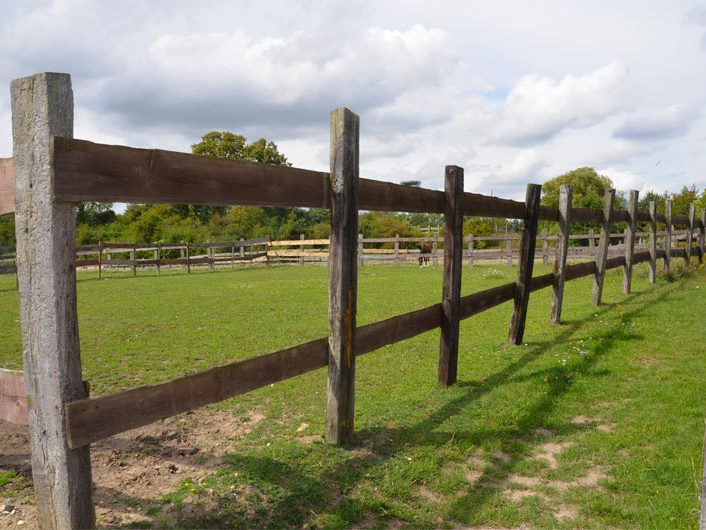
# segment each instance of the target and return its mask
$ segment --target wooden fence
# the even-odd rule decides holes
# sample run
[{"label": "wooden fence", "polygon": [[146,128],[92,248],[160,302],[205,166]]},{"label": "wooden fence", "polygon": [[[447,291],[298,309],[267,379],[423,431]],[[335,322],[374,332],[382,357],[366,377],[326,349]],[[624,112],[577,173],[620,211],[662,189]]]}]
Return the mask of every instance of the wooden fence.
[{"label": "wooden fence", "polygon": [[[130,269],[135,276],[140,269],[153,268],[159,273],[162,268],[178,267],[189,273],[192,267],[203,266],[213,270],[219,267],[233,267],[258,263],[269,264],[297,264],[324,263],[328,262],[330,239],[304,239],[303,235],[299,240],[270,240],[266,238],[220,242],[161,244],[104,243],[97,245],[80,245],[76,247],[75,267],[95,270],[99,279],[105,269]],[[418,237],[364,238],[359,234],[358,245],[358,265],[385,263],[399,265],[406,263],[419,263],[419,258],[428,258],[428,264],[436,266],[443,262],[443,236]],[[464,235],[462,255],[463,261],[469,265],[498,261],[511,265],[519,260],[521,235],[517,234],[496,234],[483,236]],[[595,259],[599,237],[591,231],[586,234],[571,234],[570,241],[588,243],[568,247],[567,260]],[[545,266],[557,258],[559,236],[548,234],[546,230],[537,236],[535,260],[541,260]],[[16,272],[14,247],[0,247],[0,274]],[[627,232],[612,234],[608,255],[615,256],[624,253]],[[636,232],[635,250],[648,250],[651,232]],[[671,234],[672,249],[684,244],[688,230],[674,230]],[[665,249],[666,231],[657,231],[658,245]],[[491,244],[491,248],[477,248],[486,244]],[[179,257],[168,257],[178,251]],[[429,252],[422,252],[426,246]]]},{"label": "wooden fence", "polygon": [[[594,276],[593,303],[600,304],[605,270],[622,266],[625,292],[629,292],[633,264],[649,262],[653,282],[658,257],[668,266],[673,255],[704,257],[704,221],[695,219],[693,206],[689,216],[658,215],[652,203],[649,213],[637,211],[637,192],[632,192],[629,210],[613,211],[614,190],[608,190],[603,210],[571,208],[571,189],[563,186],[558,210],[539,206],[540,185],[528,184],[525,203],[463,192],[463,168],[446,166],[444,191],[416,188],[359,178],[359,118],[349,110],[340,108],[331,112],[330,173],[217,159],[173,152],[106,145],[72,139],[73,100],[70,77],[65,74],[40,74],[12,82],[14,171],[4,171],[0,214],[15,205],[17,256],[26,394],[31,400],[29,419],[34,484],[38,498],[38,521],[43,528],[93,527],[94,521],[89,445],[102,438],[317,369],[328,366],[326,438],[336,444],[348,445],[354,435],[355,357],[440,327],[438,382],[445,387],[456,382],[460,321],[513,299],[508,340],[516,345],[522,341],[530,293],[541,288],[553,287],[551,321],[560,321],[564,282],[584,276]],[[135,203],[192,203],[216,205],[240,204],[289,207],[331,208],[331,235],[329,253],[329,336],[262,356],[240,361],[162,383],[90,399],[82,382],[75,297],[75,218],[72,204],[81,201],[117,201]],[[444,213],[443,286],[441,303],[364,326],[357,326],[358,210]],[[517,281],[460,297],[464,215],[523,219]],[[594,261],[567,266],[570,222],[598,222],[602,227]],[[558,254],[553,273],[533,277],[538,220],[559,222]],[[627,240],[623,255],[609,257],[610,225],[626,222]],[[650,250],[634,252],[636,222],[650,222]],[[671,249],[673,225],[687,226],[685,249]],[[657,222],[666,224],[666,250],[657,248]]]}]

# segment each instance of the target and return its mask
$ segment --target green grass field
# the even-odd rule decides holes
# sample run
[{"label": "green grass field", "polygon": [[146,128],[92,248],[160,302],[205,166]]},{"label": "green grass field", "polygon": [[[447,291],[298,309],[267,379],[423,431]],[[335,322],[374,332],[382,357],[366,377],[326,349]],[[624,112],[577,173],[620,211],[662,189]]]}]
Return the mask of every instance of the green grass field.
[{"label": "green grass field", "polygon": [[[246,435],[229,443],[228,463],[197,486],[185,476],[184,485],[161,502],[208,504],[208,514],[182,520],[185,527],[455,527],[459,526],[569,528],[697,528],[705,401],[706,277],[702,271],[675,281],[648,284],[645,267],[636,268],[632,295],[622,296],[620,269],[608,273],[601,308],[590,306],[591,277],[567,283],[563,326],[548,326],[550,288],[532,294],[524,345],[517,347],[505,344],[511,308],[509,302],[461,323],[458,384],[448,389],[437,388],[438,330],[366,355],[358,359],[356,389],[356,446],[348,451],[317,441],[302,444],[296,429],[306,422],[308,434],[323,433],[327,374],[321,370],[215,405],[238,416],[256,411],[266,417]],[[287,347],[326,335],[326,268],[293,266],[191,274],[113,275],[101,281],[81,272],[78,285],[80,330],[84,374],[95,394],[103,395]],[[365,324],[441,301],[441,268],[370,266],[359,271],[359,324]],[[0,367],[21,368],[21,347],[14,275],[0,277]],[[514,280],[516,267],[492,266],[464,267],[463,295]],[[540,265],[534,274],[549,272]]]}]

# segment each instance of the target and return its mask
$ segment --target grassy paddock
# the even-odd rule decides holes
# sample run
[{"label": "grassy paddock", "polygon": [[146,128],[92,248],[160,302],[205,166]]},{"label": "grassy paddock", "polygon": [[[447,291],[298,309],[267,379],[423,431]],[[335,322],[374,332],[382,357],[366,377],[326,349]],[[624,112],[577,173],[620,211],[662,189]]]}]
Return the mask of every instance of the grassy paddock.
[{"label": "grassy paddock", "polygon": [[[653,286],[646,281],[646,268],[637,267],[631,296],[622,296],[620,270],[607,274],[603,307],[590,306],[591,277],[567,283],[562,326],[548,326],[550,288],[532,294],[524,346],[505,345],[511,305],[505,304],[461,323],[458,385],[447,389],[436,388],[438,330],[360,357],[357,370],[356,447],[346,451],[296,433],[303,423],[307,436],[323,432],[326,381],[323,369],[214,406],[240,416],[257,412],[265,416],[246,436],[230,441],[228,463],[199,486],[185,478],[184,486],[163,500],[178,506],[188,502],[210,506],[206,516],[184,520],[184,526],[383,526],[400,523],[417,527],[472,525],[488,526],[689,528],[697,526],[704,413],[703,383],[706,378],[704,298],[706,276],[702,273]],[[105,280],[95,280],[90,273],[79,275],[79,314],[84,372],[95,394],[103,395],[304,342],[326,334],[326,268],[294,267],[138,276],[115,274]],[[440,301],[441,268],[370,266],[359,271],[359,325]],[[0,277],[0,367],[21,367],[19,322],[14,277]],[[463,295],[514,280],[516,267],[495,266],[464,267]],[[159,514],[160,504],[146,508],[150,514]],[[538,265],[535,275],[549,271]]]}]

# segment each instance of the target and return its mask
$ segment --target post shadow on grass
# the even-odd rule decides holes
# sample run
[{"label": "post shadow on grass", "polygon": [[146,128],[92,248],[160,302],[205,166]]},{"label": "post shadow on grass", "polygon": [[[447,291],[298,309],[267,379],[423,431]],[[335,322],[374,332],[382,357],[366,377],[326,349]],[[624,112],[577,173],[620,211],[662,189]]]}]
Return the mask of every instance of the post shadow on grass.
[{"label": "post shadow on grass", "polygon": [[[600,335],[594,352],[568,367],[543,368],[530,374],[516,375],[520,370],[554,346],[565,342],[589,321],[594,319],[593,313],[583,319],[564,324],[564,329],[553,339],[537,344],[502,370],[480,382],[459,383],[462,394],[446,403],[428,417],[413,425],[399,428],[377,427],[358,431],[356,446],[370,450],[363,454],[347,453],[350,458],[322,470],[307,464],[307,454],[341,450],[319,445],[301,451],[303,464],[299,466],[283,462],[270,456],[233,454],[227,459],[231,472],[237,472],[272,498],[266,503],[255,503],[249,515],[245,507],[228,507],[208,520],[186,521],[187,524],[226,524],[235,523],[247,526],[301,526],[314,516],[324,516],[330,524],[350,525],[358,522],[365,513],[390,511],[390,507],[369,505],[346,495],[367,477],[370,470],[382,465],[408,447],[440,447],[449,443],[449,433],[435,432],[447,419],[467,408],[484,395],[504,384],[535,378],[545,380],[549,390],[513,426],[503,429],[477,430],[453,433],[456,443],[477,444],[487,441],[500,441],[501,449],[511,457],[508,463],[497,459],[487,466],[482,475],[466,494],[453,502],[447,513],[449,519],[470,523],[492,496],[504,488],[512,471],[523,460],[531,457],[538,440],[534,430],[545,426],[558,401],[568,392],[572,385],[571,372],[579,370],[583,377],[602,377],[609,372],[592,370],[595,364],[619,342],[634,340],[640,337],[626,330],[625,324],[644,312],[648,305],[644,303],[632,311],[623,313],[618,324],[607,329]],[[556,429],[556,434],[565,435],[589,429],[590,425],[565,424]],[[621,301],[623,305],[632,304],[650,290],[632,294]],[[608,313],[616,304],[607,304],[598,310],[599,314]],[[660,295],[654,303],[666,299],[673,289]]]}]

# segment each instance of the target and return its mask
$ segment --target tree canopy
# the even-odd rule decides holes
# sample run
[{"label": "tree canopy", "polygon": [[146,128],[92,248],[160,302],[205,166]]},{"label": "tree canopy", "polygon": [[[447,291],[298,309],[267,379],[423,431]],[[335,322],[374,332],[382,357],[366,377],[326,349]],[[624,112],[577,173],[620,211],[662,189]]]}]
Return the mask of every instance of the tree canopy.
[{"label": "tree canopy", "polygon": [[573,190],[572,203],[574,207],[594,208],[602,209],[605,191],[613,187],[613,183],[608,177],[600,175],[591,167],[583,167],[568,172],[544,183],[542,187],[542,205],[553,208],[558,208],[559,202],[559,189],[563,184],[571,185]]}]

